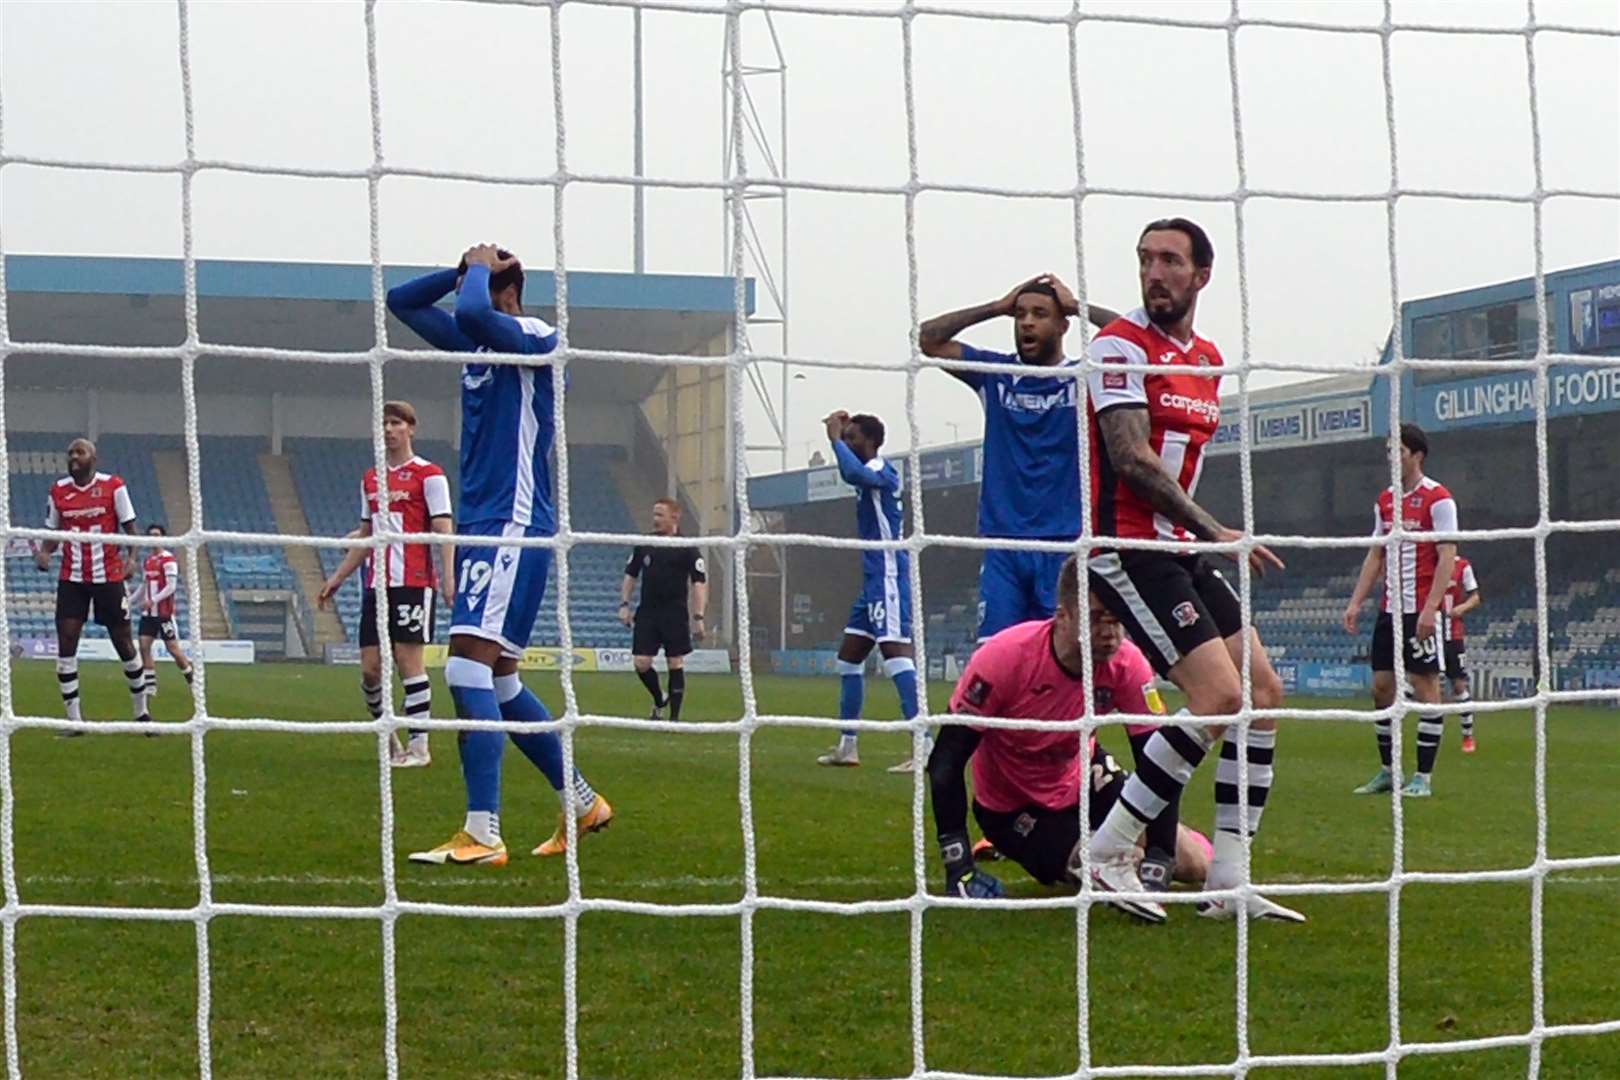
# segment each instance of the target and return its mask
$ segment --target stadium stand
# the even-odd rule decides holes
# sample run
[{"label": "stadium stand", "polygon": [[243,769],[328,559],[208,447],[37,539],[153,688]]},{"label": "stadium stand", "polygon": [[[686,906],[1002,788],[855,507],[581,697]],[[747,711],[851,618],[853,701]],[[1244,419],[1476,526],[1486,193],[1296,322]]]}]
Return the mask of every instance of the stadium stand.
[{"label": "stadium stand", "polygon": [[[285,440],[284,446],[311,530],[320,535],[343,536],[359,522],[359,479],[373,462],[371,445],[364,440],[303,438]],[[617,621],[617,599],[625,552],[616,548],[581,546],[573,550],[570,561],[572,623],[575,644],[587,647],[627,647],[630,634]],[[577,530],[639,532],[612,471],[624,452],[612,447],[579,446],[571,448],[571,508],[573,525]],[[360,579],[358,573],[339,591],[337,609],[348,640],[354,642],[361,605]],[[426,440],[417,442],[418,453],[444,467],[454,490],[458,490],[457,452],[447,443]],[[560,639],[556,613],[556,579],[553,571],[538,623],[536,642],[553,643]],[[343,559],[340,549],[324,548],[319,550],[323,570],[329,575]],[[449,614],[441,611],[436,628],[436,640],[448,641]]]},{"label": "stadium stand", "polygon": [[[20,433],[8,435],[11,524],[41,527],[50,486],[65,473],[64,454],[67,444],[76,436],[70,433]],[[126,482],[142,528],[153,523],[168,526],[152,456],[153,451],[180,445],[176,438],[110,434],[98,440],[99,469],[120,475]],[[54,605],[56,574],[46,575],[37,570],[25,545],[6,551],[7,609],[13,632],[19,638],[54,636]],[[176,610],[182,634],[189,631],[189,600],[183,589]],[[84,630],[87,637],[105,637],[105,630],[92,622]]]}]

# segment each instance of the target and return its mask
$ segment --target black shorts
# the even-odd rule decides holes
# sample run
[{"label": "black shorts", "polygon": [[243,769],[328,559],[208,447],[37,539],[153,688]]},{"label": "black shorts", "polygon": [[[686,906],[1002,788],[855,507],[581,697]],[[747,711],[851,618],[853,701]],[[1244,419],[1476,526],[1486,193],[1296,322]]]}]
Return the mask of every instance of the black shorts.
[{"label": "black shorts", "polygon": [[[1056,810],[1033,804],[1013,812],[999,812],[987,808],[975,800],[973,812],[983,834],[1002,855],[1017,862],[1039,882],[1049,885],[1076,880],[1069,872],[1080,837],[1078,805]],[[1128,775],[1106,751],[1100,749],[1091,761],[1092,789],[1088,807],[1090,830],[1097,831],[1120,795]]]},{"label": "black shorts", "polygon": [[128,625],[128,598],[121,582],[85,583],[62,580],[58,583],[56,613],[58,618],[81,622],[86,620],[93,606],[95,622],[109,629]]},{"label": "black shorts", "polygon": [[[1419,641],[1417,634],[1418,615],[1406,612],[1403,616],[1403,665],[1406,673],[1422,675],[1438,674],[1441,669],[1441,641],[1438,629],[1426,639]],[[1394,648],[1392,615],[1388,612],[1380,612],[1375,626],[1370,657],[1370,666],[1374,672],[1394,671]]]},{"label": "black shorts", "polygon": [[639,609],[636,613],[633,624],[632,656],[655,657],[661,648],[667,658],[682,658],[692,652],[690,616],[685,607],[654,611]]},{"label": "black shorts", "polygon": [[1454,681],[1467,678],[1467,672],[1466,643],[1465,639],[1449,639],[1444,641],[1443,651],[1444,655],[1444,673],[1447,678]]},{"label": "black shorts", "polygon": [[162,617],[147,615],[142,615],[139,622],[138,635],[143,638],[160,638],[167,642],[178,641],[178,636],[176,623],[173,616]]},{"label": "black shorts", "polygon": [[[404,644],[424,645],[431,642],[434,634],[435,590],[428,587],[388,587],[388,619],[390,642],[395,645]],[[379,647],[379,641],[376,623],[375,590],[367,587],[363,592],[363,599],[358,631],[358,642],[361,647]]]},{"label": "black shorts", "polygon": [[1145,654],[1157,673],[1164,677],[1181,658],[1210,640],[1230,638],[1242,629],[1240,600],[1225,575],[1201,555],[1173,555],[1151,551],[1104,551],[1095,552],[1088,560],[1089,583]]}]

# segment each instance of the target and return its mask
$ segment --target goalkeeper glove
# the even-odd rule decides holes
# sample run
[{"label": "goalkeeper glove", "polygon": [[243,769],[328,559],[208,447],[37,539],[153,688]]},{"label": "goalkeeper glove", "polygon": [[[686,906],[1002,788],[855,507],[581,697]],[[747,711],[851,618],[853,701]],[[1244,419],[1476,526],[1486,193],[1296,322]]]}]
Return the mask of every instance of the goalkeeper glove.
[{"label": "goalkeeper glove", "polygon": [[1006,896],[1001,881],[987,872],[976,869],[966,834],[954,833],[940,837],[941,852],[946,871],[946,891],[948,895],[974,899],[998,899]]}]

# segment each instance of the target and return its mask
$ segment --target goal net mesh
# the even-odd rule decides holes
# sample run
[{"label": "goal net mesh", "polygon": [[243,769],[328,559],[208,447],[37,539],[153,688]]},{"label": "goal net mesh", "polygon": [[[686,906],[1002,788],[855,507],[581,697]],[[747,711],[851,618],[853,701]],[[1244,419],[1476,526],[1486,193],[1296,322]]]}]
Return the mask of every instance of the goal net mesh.
[{"label": "goal net mesh", "polygon": [[[927,369],[994,370],[986,365],[926,359],[918,349],[917,198],[931,192],[1072,201],[1077,296],[1086,305],[1084,204],[1100,196],[1159,197],[1232,209],[1243,340],[1221,372],[1236,383],[1244,538],[1201,548],[1238,557],[1245,624],[1251,609],[1250,572],[1242,556],[1258,544],[1360,551],[1366,538],[1263,534],[1256,530],[1248,385],[1257,370],[1341,373],[1343,366],[1312,360],[1260,360],[1252,357],[1246,209],[1255,198],[1383,205],[1387,226],[1391,356],[1376,376],[1389,380],[1389,429],[1400,426],[1402,374],[1409,370],[1526,371],[1534,377],[1538,518],[1533,526],[1424,535],[1440,541],[1519,540],[1533,544],[1537,626],[1548,620],[1547,539],[1557,531],[1620,530],[1620,520],[1558,521],[1550,513],[1547,417],[1550,366],[1615,367],[1620,359],[1550,352],[1543,247],[1543,204],[1554,196],[1620,199],[1620,191],[1545,187],[1535,45],[1548,34],[1620,38],[1620,31],[1540,21],[1530,0],[1527,20],[1512,28],[1399,22],[1387,1],[1381,23],[1364,26],[1266,17],[1235,1],[1211,20],[1089,12],[1080,4],[1054,13],[918,4],[865,6],[748,0],[568,0],[575,5],[723,15],[731,72],[743,69],[740,23],[762,11],[888,21],[901,33],[909,178],[901,185],[844,184],[762,174],[745,151],[743,82],[730,78],[731,173],[714,181],[573,172],[569,168],[560,1],[549,3],[549,49],[556,170],[520,182],[552,192],[558,349],[542,360],[556,388],[556,535],[508,542],[554,549],[563,709],[550,726],[561,734],[567,776],[577,730],[596,727],[736,736],[743,861],[741,899],[725,903],[664,903],[584,895],[570,813],[566,900],[545,905],[485,906],[405,900],[399,893],[388,741],[405,723],[387,695],[381,721],[296,723],[271,717],[229,718],[211,714],[200,618],[190,620],[197,715],[163,733],[190,739],[197,903],[182,907],[123,907],[29,903],[17,875],[11,738],[17,731],[75,727],[59,717],[20,714],[14,706],[10,623],[0,609],[0,768],[0,875],[5,1049],[9,1076],[19,1077],[17,929],[20,920],[53,918],[187,922],[196,929],[196,1035],[201,1074],[212,1076],[210,926],[215,917],[375,920],[380,930],[385,1031],[380,1051],[390,1079],[400,1074],[395,930],[400,916],[561,921],[566,1075],[580,1076],[578,966],[580,917],[589,912],[740,920],[740,1051],[742,1076],[755,1077],[755,917],[769,909],[853,916],[894,912],[908,916],[912,1077],[966,1076],[929,1067],[924,1027],[923,916],[937,908],[1072,908],[1077,925],[1077,1077],[1244,1075],[1255,1069],[1382,1065],[1393,1078],[1402,1058],[1527,1046],[1530,1076],[1540,1075],[1542,1047],[1549,1038],[1620,1032],[1620,1018],[1585,1024],[1548,1024],[1544,1009],[1543,895],[1549,873],[1620,866],[1620,855],[1552,859],[1547,844],[1547,707],[1613,699],[1613,691],[1552,690],[1545,679],[1528,698],[1472,704],[1475,711],[1532,710],[1535,856],[1528,865],[1464,872],[1419,872],[1403,865],[1402,800],[1392,800],[1393,858],[1388,876],[1364,881],[1249,883],[1224,895],[1243,898],[1259,887],[1279,898],[1374,892],[1388,896],[1388,1042],[1356,1052],[1270,1055],[1250,1050],[1249,927],[1235,926],[1236,1057],[1194,1065],[1097,1065],[1089,1024],[1088,915],[1102,901],[1088,882],[1074,895],[984,901],[932,895],[936,871],[920,770],[911,787],[914,892],[902,898],[841,902],[772,896],[760,890],[751,765],[755,734],[780,726],[894,731],[894,723],[761,713],[755,691],[747,560],[751,548],[803,545],[910,551],[913,611],[924,613],[920,553],[931,547],[989,548],[984,539],[929,531],[917,483],[912,484],[908,537],[887,543],[758,530],[749,508],[745,386],[751,365],[840,368],[836,358],[766,354],[750,348],[743,201],[751,192],[809,190],[903,198],[912,347],[908,360],[864,367],[904,374],[910,446],[906,475],[921,477],[917,382]],[[0,101],[0,165],[178,176],[181,196],[185,339],[178,347],[102,346],[13,339],[0,258],[0,365],[11,355],[75,358],[167,358],[180,362],[191,529],[162,542],[184,549],[184,589],[199,597],[199,550],[213,543],[349,547],[339,538],[234,531],[210,527],[202,497],[196,371],[201,356],[362,366],[370,372],[372,436],[379,481],[388,477],[382,437],[385,364],[404,358],[460,365],[466,357],[388,341],[380,249],[379,186],[391,176],[515,182],[474,172],[392,167],[386,157],[385,105],[378,81],[376,6],[364,4],[372,163],[366,169],[324,170],[197,158],[188,5],[179,0],[178,18],[185,157],[167,164],[6,154]],[[570,366],[629,362],[726,368],[736,475],[734,531],[702,542],[729,555],[743,712],[736,722],[670,722],[584,713],[574,689],[568,551],[579,544],[659,543],[646,537],[575,530],[569,515],[569,440],[562,382]],[[196,177],[212,172],[364,181],[368,188],[374,342],[364,351],[307,351],[206,342],[199,332],[192,192]],[[206,734],[218,731],[375,735],[381,796],[380,869],[383,899],[376,905],[320,906],[216,902],[209,865]],[[585,183],[713,191],[727,202],[735,303],[731,351],[721,357],[588,350],[570,342],[569,275],[564,226],[570,187]],[[1058,190],[932,182],[919,171],[912,23],[922,16],[1038,24],[1066,37],[1076,183]],[[1237,185],[1224,194],[1135,190],[1088,183],[1080,33],[1087,22],[1225,33]],[[1245,32],[1267,29],[1376,38],[1380,54],[1390,169],[1387,186],[1375,191],[1278,190],[1249,185],[1237,47]],[[1473,362],[1409,356],[1401,331],[1397,206],[1414,197],[1528,205],[1533,212],[1537,353],[1530,358]],[[1525,49],[1534,185],[1517,194],[1409,187],[1402,180],[1390,46],[1401,34],[1420,33],[1518,38]],[[1518,881],[1530,886],[1530,1025],[1512,1034],[1442,1042],[1404,1039],[1401,1011],[1401,897],[1407,885]],[[5,540],[69,541],[73,534],[13,525],[8,473],[0,469],[0,519]],[[1400,720],[1412,707],[1400,700],[1383,712],[1349,708],[1312,711],[1312,720],[1394,720],[1395,762],[1400,762]],[[931,724],[962,722],[925,697],[910,728],[918,754]],[[1255,719],[1282,717],[1286,710],[1256,710],[1245,655],[1240,743]],[[1092,539],[1090,522],[1076,544],[995,540],[996,548],[1085,551]],[[508,729],[505,722],[439,719],[411,724],[433,730]],[[1079,731],[1149,718],[1089,713],[1068,725]],[[114,735],[151,731],[131,721],[77,727]],[[401,536],[379,515],[371,545],[387,545]],[[917,619],[917,668],[928,671],[925,620]],[[1389,439],[1389,481],[1399,484],[1398,442]],[[1090,361],[1068,370],[1083,398]],[[1238,790],[1247,802],[1247,755],[1240,750]],[[1536,644],[1542,673],[1552,669],[1544,632]],[[1413,535],[1398,525],[1385,542],[1395,546]],[[1166,543],[1134,541],[1120,547],[1170,549]],[[385,686],[392,683],[391,658],[382,650]],[[1093,464],[1081,454],[1082,493]],[[972,719],[976,725],[1018,725],[1021,721]],[[1184,904],[1200,894],[1175,892],[1168,901]],[[129,536],[137,552],[154,541]],[[378,613],[388,610],[380,577]]]}]

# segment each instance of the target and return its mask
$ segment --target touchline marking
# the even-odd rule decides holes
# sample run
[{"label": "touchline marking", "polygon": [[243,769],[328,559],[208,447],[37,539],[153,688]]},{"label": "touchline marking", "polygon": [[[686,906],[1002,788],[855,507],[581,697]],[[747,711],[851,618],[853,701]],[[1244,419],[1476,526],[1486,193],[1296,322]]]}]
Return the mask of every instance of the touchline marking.
[{"label": "touchline marking", "polygon": [[[360,875],[272,874],[255,875],[227,873],[210,875],[213,885],[265,886],[279,885],[381,888],[381,878]],[[418,888],[439,889],[488,888],[533,890],[544,886],[547,882],[485,872],[477,876],[446,877],[441,872],[425,870],[420,875],[399,879],[402,890]],[[113,877],[41,874],[20,876],[19,884],[30,885],[197,888],[197,879],[144,875]],[[757,878],[762,888],[768,884],[783,888],[806,887],[895,887],[897,896],[910,895],[913,883],[909,877],[891,876],[835,875],[796,879]],[[713,876],[682,875],[662,878],[645,878],[611,883],[617,891],[642,892],[684,888],[743,887],[743,879],[740,875]],[[1620,888],[1620,874],[1550,875],[1546,883],[1552,886],[1607,886]],[[1270,882],[1292,884],[1339,884],[1382,880],[1366,876],[1344,875],[1311,877],[1298,874],[1282,874],[1266,879]]]}]

